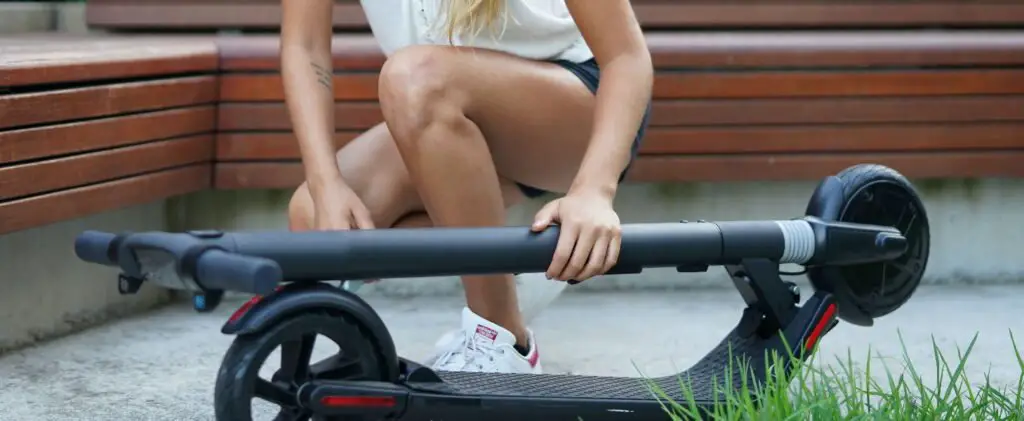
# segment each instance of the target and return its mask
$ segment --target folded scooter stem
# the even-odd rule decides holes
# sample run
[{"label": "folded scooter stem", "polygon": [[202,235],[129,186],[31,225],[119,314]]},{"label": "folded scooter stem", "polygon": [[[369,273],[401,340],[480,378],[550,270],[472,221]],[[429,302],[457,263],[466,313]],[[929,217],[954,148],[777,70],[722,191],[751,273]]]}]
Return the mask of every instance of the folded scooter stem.
[{"label": "folded scooter stem", "polygon": [[[528,273],[545,271],[551,261],[559,236],[557,227],[536,234],[522,227],[399,229],[363,231],[282,233],[227,233],[217,243],[230,252],[270,259],[280,266],[285,281],[333,279],[357,280],[362,279],[500,273]],[[621,251],[618,265],[610,273],[637,273],[644,268],[726,264],[746,258],[766,258],[786,263],[804,263],[814,253],[814,234],[806,220],[787,221],[758,221],[628,224],[623,226]]]}]

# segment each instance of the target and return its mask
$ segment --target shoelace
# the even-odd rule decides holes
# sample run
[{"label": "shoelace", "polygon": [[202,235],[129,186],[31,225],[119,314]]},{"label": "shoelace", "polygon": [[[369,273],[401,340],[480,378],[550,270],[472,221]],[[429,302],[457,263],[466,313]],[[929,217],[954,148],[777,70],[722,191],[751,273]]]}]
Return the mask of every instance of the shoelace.
[{"label": "shoelace", "polygon": [[458,344],[452,344],[450,350],[443,354],[438,360],[439,371],[469,371],[473,372],[498,371],[494,354],[501,352],[493,343],[480,339],[476,334],[467,332]]}]

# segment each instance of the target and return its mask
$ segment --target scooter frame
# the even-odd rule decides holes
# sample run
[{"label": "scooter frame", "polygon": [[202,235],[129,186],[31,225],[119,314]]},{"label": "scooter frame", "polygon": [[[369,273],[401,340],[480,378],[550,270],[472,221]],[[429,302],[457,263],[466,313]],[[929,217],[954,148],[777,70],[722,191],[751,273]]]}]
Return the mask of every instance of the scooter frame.
[{"label": "scooter frame", "polygon": [[[75,254],[86,261],[120,268],[119,291],[133,294],[144,281],[191,292],[236,291],[257,294],[234,313],[222,328],[222,333],[237,336],[220,370],[215,396],[218,420],[249,420],[249,402],[263,387],[274,387],[274,400],[297,416],[320,416],[351,420],[401,419],[406,420],[514,420],[538,416],[548,420],[579,420],[668,419],[664,397],[706,411],[719,404],[722,387],[753,392],[782,373],[785,381],[840,318],[866,326],[880,313],[853,307],[859,302],[835,279],[813,279],[817,291],[801,305],[797,285],[781,280],[779,265],[793,262],[811,268],[872,264],[900,258],[908,249],[908,239],[895,227],[843,222],[811,216],[785,221],[692,222],[624,225],[619,262],[609,274],[638,273],[647,268],[673,267],[680,272],[704,272],[711,266],[724,266],[746,305],[736,326],[712,351],[684,373],[653,379],[555,375],[526,375],[437,372],[398,356],[392,337],[375,311],[359,296],[320,281],[544,271],[557,243],[558,227],[534,234],[526,227],[401,229],[340,232],[226,232],[215,231],[122,233],[85,232],[76,239]],[[267,383],[240,383],[261,365],[252,346],[265,346],[294,327],[314,330],[329,325],[348,345],[337,355],[302,369],[303,379],[281,370]],[[816,191],[808,210],[835,209],[848,206],[830,192],[850,190],[828,178]],[[341,367],[354,363],[360,367],[360,376],[336,377]],[[905,301],[921,278],[919,272],[903,291]],[[921,263],[921,272],[928,253],[925,240]]]}]

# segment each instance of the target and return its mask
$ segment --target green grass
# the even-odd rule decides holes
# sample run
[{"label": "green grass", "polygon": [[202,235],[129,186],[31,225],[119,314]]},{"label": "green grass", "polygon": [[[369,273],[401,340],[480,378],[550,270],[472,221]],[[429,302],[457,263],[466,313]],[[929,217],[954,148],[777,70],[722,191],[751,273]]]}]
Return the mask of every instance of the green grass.
[{"label": "green grass", "polygon": [[[718,399],[720,403],[702,417],[691,394],[681,402],[669,401],[666,394],[652,386],[652,391],[660,398],[664,408],[676,420],[700,419],[717,421],[840,420],[911,420],[943,421],[980,420],[1024,420],[1024,358],[1011,331],[1012,350],[1007,350],[1007,358],[1015,358],[1019,369],[1016,385],[998,387],[992,383],[988,373],[981,379],[968,378],[966,366],[977,339],[977,335],[963,351],[959,347],[955,356],[946,356],[933,341],[934,361],[926,367],[914,366],[904,344],[902,359],[889,360],[870,352],[859,359],[848,352],[845,358],[839,358],[832,364],[817,364],[813,356],[806,364],[791,359],[802,367],[786,378],[778,357],[773,358],[772,371],[778,380],[759,386],[743,379],[741,384],[734,385],[728,380],[723,382]],[[925,370],[930,370],[929,377],[935,377],[926,382]],[[753,396],[760,397],[758,403]]]}]

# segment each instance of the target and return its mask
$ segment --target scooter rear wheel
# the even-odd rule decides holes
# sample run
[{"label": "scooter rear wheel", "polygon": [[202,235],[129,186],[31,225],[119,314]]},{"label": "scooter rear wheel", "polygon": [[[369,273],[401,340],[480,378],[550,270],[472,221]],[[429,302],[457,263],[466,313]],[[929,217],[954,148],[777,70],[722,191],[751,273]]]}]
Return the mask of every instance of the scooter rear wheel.
[{"label": "scooter rear wheel", "polygon": [[[214,396],[216,419],[220,421],[249,421],[253,419],[253,404],[256,399],[279,407],[275,420],[310,420],[314,414],[299,404],[297,395],[301,386],[312,380],[364,380],[373,381],[386,380],[377,349],[358,325],[344,316],[317,312],[292,316],[257,334],[237,337],[227,352],[218,373]],[[338,352],[317,362],[311,362],[314,347],[321,336],[337,345]],[[280,348],[280,368],[269,378],[260,377],[260,370],[276,348]]]}]

